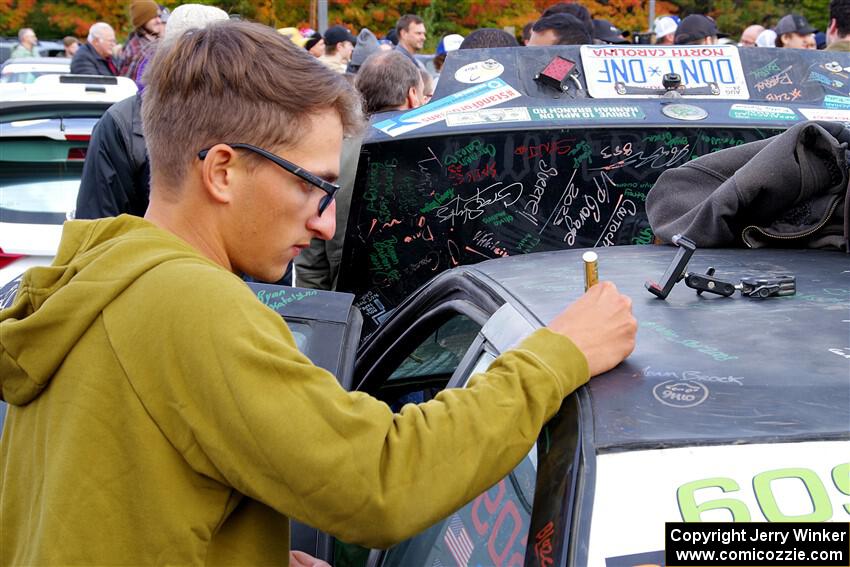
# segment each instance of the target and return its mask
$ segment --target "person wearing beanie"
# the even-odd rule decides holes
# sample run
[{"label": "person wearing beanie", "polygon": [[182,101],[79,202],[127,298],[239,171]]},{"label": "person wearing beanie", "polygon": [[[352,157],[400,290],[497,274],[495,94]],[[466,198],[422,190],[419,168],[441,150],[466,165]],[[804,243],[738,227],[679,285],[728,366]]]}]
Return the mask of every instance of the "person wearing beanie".
[{"label": "person wearing beanie", "polygon": [[173,10],[168,19],[165,29],[164,41],[171,41],[192,29],[202,29],[216,22],[226,21],[230,19],[228,13],[217,7],[199,4],[182,4]]},{"label": "person wearing beanie", "polygon": [[162,8],[153,0],[132,0],[130,4],[130,20],[134,28],[126,42],[121,53],[121,64],[119,68],[119,75],[128,77],[136,81],[139,65],[144,57],[144,52],[148,45],[157,40],[163,33],[165,25],[160,16]]},{"label": "person wearing beanie", "polygon": [[323,36],[319,32],[310,30],[310,33],[306,36],[306,40],[304,47],[310,54],[317,58],[318,58],[325,54],[325,45]]},{"label": "person wearing beanie", "polygon": [[352,53],[351,59],[347,67],[346,72],[351,73],[356,73],[368,57],[379,50],[379,46],[377,38],[368,28],[363,28],[358,35],[356,44]]},{"label": "person wearing beanie", "polygon": [[[191,29],[200,29],[213,22],[230,20],[228,14],[217,7],[197,4],[184,4],[175,9],[174,13],[169,13],[164,32],[160,39],[149,44],[144,51],[144,56],[138,68],[135,79],[140,92],[144,89],[143,77],[145,68],[154,55],[159,43],[167,41],[179,36]],[[164,7],[162,12],[169,12]]]}]

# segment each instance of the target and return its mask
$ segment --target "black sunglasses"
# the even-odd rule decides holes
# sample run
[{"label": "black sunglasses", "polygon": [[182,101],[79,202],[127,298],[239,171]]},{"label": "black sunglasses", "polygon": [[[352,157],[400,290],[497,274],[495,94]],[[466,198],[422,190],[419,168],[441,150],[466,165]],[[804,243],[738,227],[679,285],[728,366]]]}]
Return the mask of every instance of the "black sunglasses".
[{"label": "black sunglasses", "polygon": [[[271,161],[288,172],[298,177],[304,181],[320,189],[326,193],[319,203],[318,214],[321,215],[334,199],[336,192],[340,189],[339,185],[327,181],[307,171],[291,162],[280,157],[264,149],[245,143],[226,143],[232,148],[249,150]],[[198,159],[205,160],[210,148],[201,150],[198,154]]]}]

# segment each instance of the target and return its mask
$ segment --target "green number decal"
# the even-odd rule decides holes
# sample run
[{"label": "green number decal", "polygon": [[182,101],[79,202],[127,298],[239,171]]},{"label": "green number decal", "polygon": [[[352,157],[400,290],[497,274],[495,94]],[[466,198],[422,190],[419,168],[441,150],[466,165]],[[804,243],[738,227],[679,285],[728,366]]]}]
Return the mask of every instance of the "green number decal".
[{"label": "green number decal", "polygon": [[[844,494],[850,496],[850,463],[845,463],[836,466],[832,471],[832,479],[837,489]],[[850,514],[850,503],[842,505],[843,507],[848,514]]]},{"label": "green number decal", "polygon": [[725,509],[731,513],[732,521],[739,522],[748,522],[752,519],[745,502],[731,498],[722,498],[707,501],[701,504],[697,504],[694,495],[696,491],[708,488],[719,488],[723,493],[739,491],[739,486],[732,478],[717,477],[690,482],[680,486],[677,492],[678,503],[682,517],[685,522],[702,522],[701,513],[710,510]]},{"label": "green number decal", "polygon": [[[753,485],[756,497],[763,514],[768,522],[821,522],[830,520],[832,516],[832,506],[828,495],[822,482],[815,472],[804,468],[786,468],[760,473],[753,478]],[[773,481],[780,479],[798,479],[803,483],[813,506],[812,513],[793,516],[787,516],[780,509],[776,501],[771,485]]]}]

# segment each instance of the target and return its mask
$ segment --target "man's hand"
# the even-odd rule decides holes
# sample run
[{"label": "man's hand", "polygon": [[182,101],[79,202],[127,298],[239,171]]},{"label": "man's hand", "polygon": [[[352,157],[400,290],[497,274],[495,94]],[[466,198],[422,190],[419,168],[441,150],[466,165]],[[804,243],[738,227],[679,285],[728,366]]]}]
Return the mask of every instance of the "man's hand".
[{"label": "man's hand", "polygon": [[292,550],[290,553],[290,567],[332,567],[326,562],[315,558],[304,552]]},{"label": "man's hand", "polygon": [[601,374],[615,367],[631,353],[635,346],[637,323],[632,314],[632,303],[630,298],[618,292],[614,283],[606,281],[592,286],[585,294],[559,314],[549,323],[548,328],[553,331],[566,336],[584,353],[588,363],[591,377]]}]

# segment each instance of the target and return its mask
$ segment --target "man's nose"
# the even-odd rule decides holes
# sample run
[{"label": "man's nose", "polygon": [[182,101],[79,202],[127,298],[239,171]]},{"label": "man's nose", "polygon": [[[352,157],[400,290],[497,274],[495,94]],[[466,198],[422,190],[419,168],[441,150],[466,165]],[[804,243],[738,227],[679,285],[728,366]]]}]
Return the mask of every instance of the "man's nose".
[{"label": "man's nose", "polygon": [[336,228],[336,202],[334,199],[327,207],[321,215],[315,214],[308,220],[307,228],[316,234],[318,238],[325,240],[329,240],[333,238]]}]

